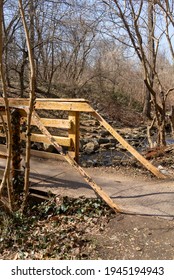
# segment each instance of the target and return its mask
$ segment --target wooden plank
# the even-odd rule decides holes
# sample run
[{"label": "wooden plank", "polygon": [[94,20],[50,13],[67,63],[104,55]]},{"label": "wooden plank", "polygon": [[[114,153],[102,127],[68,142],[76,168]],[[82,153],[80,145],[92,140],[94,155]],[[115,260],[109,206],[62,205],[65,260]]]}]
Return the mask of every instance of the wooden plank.
[{"label": "wooden plank", "polygon": [[[31,155],[36,157],[45,158],[49,159],[60,160],[62,161],[63,159],[61,155],[60,154],[52,153],[44,151],[40,151],[31,149]],[[0,144],[0,154],[1,152],[5,154],[6,154],[7,150],[6,145]],[[23,154],[25,154],[25,149],[23,149]]]},{"label": "wooden plank", "polygon": [[[42,102],[46,102],[50,101],[48,102],[53,101],[54,103],[54,101],[58,102],[56,101],[61,102],[84,102],[89,103],[89,101],[83,98],[37,98],[36,101],[38,100]],[[21,99],[23,98],[18,98]]]},{"label": "wooden plank", "polygon": [[4,137],[5,138],[6,137],[5,133],[1,132],[0,133],[0,137]]},{"label": "wooden plank", "polygon": [[44,103],[40,101],[37,101],[35,107],[37,109],[55,110],[72,111],[87,112],[91,112],[94,110],[89,106],[90,105],[84,102],[82,103],[74,102],[52,102]]},{"label": "wooden plank", "polygon": [[[45,135],[41,134],[32,134],[31,137],[31,141],[36,142],[44,143],[49,144],[50,144],[50,143]],[[71,139],[67,137],[64,137],[54,136],[55,141],[60,145],[68,147],[70,147],[71,143]],[[25,133],[21,133],[21,139],[24,140],[26,139]]]},{"label": "wooden plank", "polygon": [[[71,127],[71,122],[69,120],[63,119],[55,119],[41,118],[41,122],[42,122],[44,126],[49,127],[59,128],[66,129],[70,129]],[[22,116],[22,121],[26,121],[27,119],[23,117]],[[33,126],[34,124],[33,120],[32,122],[31,122]]]},{"label": "wooden plank", "polygon": [[[51,119],[41,118],[41,122],[42,122],[44,126],[49,127],[59,128],[66,129],[70,129],[71,127],[71,122],[69,120],[59,119]],[[32,120],[32,125],[34,124]]]},{"label": "wooden plank", "polygon": [[3,159],[7,158],[7,153],[2,151],[0,151],[0,158],[5,158]]},{"label": "wooden plank", "polygon": [[[36,99],[35,108],[36,109],[55,110],[75,111],[84,112],[91,112],[95,111],[91,107],[86,100],[82,99],[72,99],[74,100],[69,99],[65,100],[67,99]],[[16,108],[22,106],[29,106],[29,101],[28,99],[14,98],[9,98],[9,105],[10,107],[14,107]],[[0,106],[4,106],[4,102],[2,98],[0,98]]]},{"label": "wooden plank", "polygon": [[32,156],[41,158],[50,159],[61,161],[63,161],[63,159],[61,155],[60,154],[52,153],[44,151],[40,151],[31,149],[31,154]]},{"label": "wooden plank", "polygon": [[[71,129],[71,124],[70,120],[66,119],[55,119],[41,118],[41,120],[44,126],[49,127],[59,128],[66,129]],[[21,117],[21,122],[27,121],[27,118],[25,117]],[[3,116],[5,123],[6,121],[6,115]],[[33,121],[32,123],[31,121],[32,125],[34,125]],[[1,122],[0,125],[1,127]]]},{"label": "wooden plank", "polygon": [[48,140],[55,148],[64,158],[67,162],[79,172],[87,183],[92,187],[96,194],[98,194],[112,209],[116,212],[121,212],[121,210],[118,205],[116,205],[113,201],[103,190],[100,186],[98,186],[86,172],[83,168],[79,166],[77,162],[68,154],[65,154],[63,151],[62,147],[58,144],[54,138],[49,132],[43,125],[37,113],[34,110],[33,115],[33,119],[34,119],[36,124],[41,131],[47,138]]},{"label": "wooden plank", "polygon": [[[42,102],[46,102],[46,103],[51,101],[55,102],[53,101],[60,102],[84,102],[89,103],[89,101],[83,98],[36,98],[36,102],[38,100]],[[25,100],[29,101],[29,98],[9,98],[9,100],[19,101],[19,102],[23,101],[27,101]],[[3,103],[4,104],[3,98],[0,98],[0,107]]]},{"label": "wooden plank", "polygon": [[6,159],[7,157],[7,149],[6,145],[0,144],[0,158]]},{"label": "wooden plank", "polygon": [[7,148],[5,144],[0,144],[0,150],[6,153],[7,152]]},{"label": "wooden plank", "polygon": [[72,125],[68,132],[69,138],[71,138],[72,139],[70,149],[69,147],[69,152],[72,157],[77,161],[75,162],[79,162],[79,112],[71,112],[70,110],[69,115],[69,121],[70,121]]},{"label": "wooden plank", "polygon": [[114,136],[117,141],[133,155],[138,161],[142,163],[142,165],[155,175],[158,178],[164,179],[167,177],[163,174],[154,166],[139,153],[120,135],[100,116],[97,112],[92,113],[92,114],[100,123],[103,126]]},{"label": "wooden plank", "polygon": [[[42,134],[32,134],[31,137],[31,141],[33,142],[37,142],[49,144],[50,143],[47,138],[48,137],[46,137]],[[63,146],[70,147],[71,143],[71,139],[68,137],[64,137],[54,136],[55,139],[57,143]],[[26,136],[25,133],[21,133],[21,138],[22,140],[26,140]],[[5,137],[5,134],[1,132],[0,133],[0,137]]]}]

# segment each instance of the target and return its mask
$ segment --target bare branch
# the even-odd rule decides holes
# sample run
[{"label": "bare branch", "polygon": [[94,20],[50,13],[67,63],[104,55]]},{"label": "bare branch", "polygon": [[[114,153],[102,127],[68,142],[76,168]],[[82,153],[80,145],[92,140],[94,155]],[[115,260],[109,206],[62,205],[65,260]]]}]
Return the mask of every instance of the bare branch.
[{"label": "bare branch", "polygon": [[30,67],[30,96],[29,109],[27,117],[27,122],[26,141],[26,152],[25,169],[25,173],[24,192],[24,202],[23,206],[24,208],[25,204],[28,194],[29,190],[29,183],[30,163],[30,159],[31,139],[31,120],[35,102],[35,67],[33,54],[32,47],[29,34],[29,30],[26,21],[23,7],[22,2],[22,0],[18,0],[21,17],[25,33],[29,59]]}]

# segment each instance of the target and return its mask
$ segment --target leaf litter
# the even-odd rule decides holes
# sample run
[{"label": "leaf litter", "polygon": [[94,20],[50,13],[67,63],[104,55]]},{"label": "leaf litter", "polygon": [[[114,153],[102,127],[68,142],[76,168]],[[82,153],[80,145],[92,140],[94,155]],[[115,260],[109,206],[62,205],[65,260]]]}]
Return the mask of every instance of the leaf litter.
[{"label": "leaf litter", "polygon": [[102,232],[109,221],[115,214],[101,199],[97,198],[92,199],[81,197],[77,199],[68,197],[57,196],[57,197],[45,202],[35,204],[32,202],[28,205],[23,214],[20,212],[16,212],[10,216],[0,209],[0,259],[50,259],[89,259],[91,254],[95,249],[95,244],[92,240],[92,236]]}]

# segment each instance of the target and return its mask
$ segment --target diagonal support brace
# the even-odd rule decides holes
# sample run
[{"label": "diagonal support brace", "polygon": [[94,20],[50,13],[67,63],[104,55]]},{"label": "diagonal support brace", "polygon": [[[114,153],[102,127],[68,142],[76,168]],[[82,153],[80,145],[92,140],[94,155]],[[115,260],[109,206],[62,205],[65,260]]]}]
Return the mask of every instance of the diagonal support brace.
[{"label": "diagonal support brace", "polygon": [[[39,116],[38,115],[34,110],[32,114],[32,119],[35,123],[35,124],[40,130],[47,138],[49,141],[55,148],[64,158],[67,162],[79,172],[84,179],[92,188],[115,212],[122,212],[118,205],[114,203],[114,201],[105,193],[101,187],[96,184],[93,180],[86,172],[82,167],[78,165],[76,161],[67,153],[67,154],[64,153],[62,147],[60,146],[42,123]],[[28,112],[28,108],[25,108],[26,112]]]}]

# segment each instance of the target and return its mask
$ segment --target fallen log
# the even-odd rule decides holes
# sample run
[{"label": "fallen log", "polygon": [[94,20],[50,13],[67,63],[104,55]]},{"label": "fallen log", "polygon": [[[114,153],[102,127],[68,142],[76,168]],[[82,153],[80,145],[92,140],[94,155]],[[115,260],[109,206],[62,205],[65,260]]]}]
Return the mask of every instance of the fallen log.
[{"label": "fallen log", "polygon": [[143,152],[142,154],[145,158],[149,160],[157,157],[165,155],[165,153],[172,152],[170,151],[174,150],[174,146],[173,144],[171,145],[160,147],[151,148]]}]

